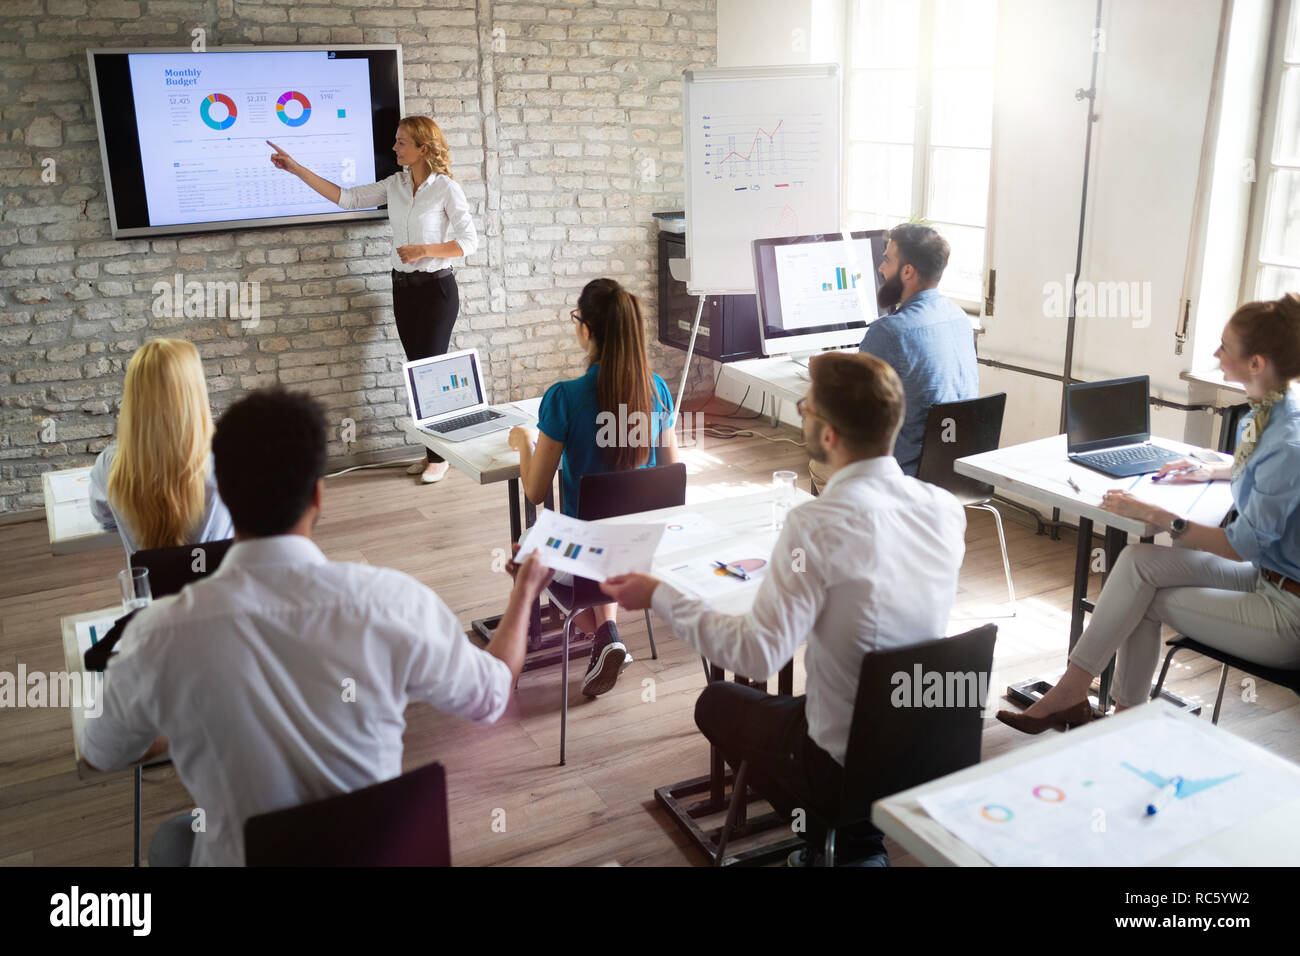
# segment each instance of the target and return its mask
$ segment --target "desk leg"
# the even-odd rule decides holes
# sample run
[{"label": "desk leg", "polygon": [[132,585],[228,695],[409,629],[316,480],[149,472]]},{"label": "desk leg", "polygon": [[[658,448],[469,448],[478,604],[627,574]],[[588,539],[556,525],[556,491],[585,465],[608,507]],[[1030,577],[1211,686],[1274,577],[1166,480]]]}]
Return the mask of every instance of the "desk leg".
[{"label": "desk leg", "polygon": [[141,857],[142,827],[141,823],[142,809],[142,766],[138,764],[134,767],[133,775],[134,779],[133,832],[133,866],[138,868],[141,864]]},{"label": "desk leg", "polygon": [[1093,530],[1093,520],[1086,518],[1080,518],[1079,523],[1073,594],[1071,604],[1071,624],[1068,647],[1072,651],[1082,632],[1086,605]]},{"label": "desk leg", "polygon": [[774,428],[778,427],[780,423],[779,412],[779,397],[774,394],[772,394],[771,426]]}]

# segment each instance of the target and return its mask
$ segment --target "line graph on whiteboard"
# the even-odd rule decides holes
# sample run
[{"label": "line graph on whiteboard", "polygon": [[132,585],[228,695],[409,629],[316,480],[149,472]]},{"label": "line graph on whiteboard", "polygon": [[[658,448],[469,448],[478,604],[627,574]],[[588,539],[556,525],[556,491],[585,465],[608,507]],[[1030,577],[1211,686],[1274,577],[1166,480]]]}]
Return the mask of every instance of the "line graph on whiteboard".
[{"label": "line graph on whiteboard", "polygon": [[714,114],[702,116],[703,150],[702,160],[705,176],[716,182],[726,181],[737,190],[797,190],[803,188],[805,177],[813,172],[820,161],[825,122],[821,114],[815,113],[794,118],[753,113]]}]

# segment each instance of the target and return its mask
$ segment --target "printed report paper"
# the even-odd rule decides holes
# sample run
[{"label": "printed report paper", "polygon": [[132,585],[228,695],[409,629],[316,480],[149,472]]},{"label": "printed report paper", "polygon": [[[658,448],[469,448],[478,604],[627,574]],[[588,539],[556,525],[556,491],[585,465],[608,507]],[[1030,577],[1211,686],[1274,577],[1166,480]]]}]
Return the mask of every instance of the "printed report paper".
[{"label": "printed report paper", "polygon": [[544,566],[601,582],[609,577],[632,572],[650,572],[653,555],[665,531],[664,524],[600,524],[577,519],[543,508],[523,539],[515,561],[520,562],[536,551]]}]

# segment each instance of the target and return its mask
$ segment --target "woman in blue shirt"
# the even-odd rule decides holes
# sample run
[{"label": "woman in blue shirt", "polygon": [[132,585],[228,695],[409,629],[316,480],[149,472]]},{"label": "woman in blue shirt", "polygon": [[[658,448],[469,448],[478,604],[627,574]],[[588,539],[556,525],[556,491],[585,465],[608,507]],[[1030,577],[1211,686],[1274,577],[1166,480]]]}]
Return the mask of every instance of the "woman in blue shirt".
[{"label": "woman in blue shirt", "polygon": [[1087,688],[1114,654],[1118,654],[1114,695],[1118,708],[1134,706],[1150,698],[1151,679],[1159,656],[1162,623],[1199,642],[1269,667],[1300,668],[1300,448],[1300,398],[1290,383],[1300,376],[1300,296],[1291,293],[1278,301],[1246,303],[1229,320],[1216,353],[1226,381],[1242,382],[1253,411],[1244,421],[1233,464],[1212,467],[1185,460],[1162,467],[1171,482],[1229,479],[1238,515],[1226,529],[1194,524],[1118,490],[1105,494],[1103,508],[1171,533],[1176,547],[1139,544],[1125,548],[1106,582],[1089,625],[1071,653],[1068,668],[1057,685],[1024,713],[1000,711],[998,719],[1029,734],[1085,722],[1092,717]]},{"label": "woman in blue shirt", "polygon": [[[553,384],[543,396],[539,413],[539,433],[517,427],[511,430],[509,442],[520,454],[521,483],[530,502],[541,504],[550,490],[557,468],[561,471],[561,511],[576,518],[580,482],[583,475],[675,463],[677,450],[672,424],[672,397],[663,379],[650,371],[646,356],[645,331],[639,300],[613,279],[603,278],[587,283],[579,297],[578,308],[570,312],[579,346],[585,351],[590,366],[582,377]],[[575,623],[579,629],[597,636],[582,687],[583,694],[592,698],[610,690],[631,658],[619,637],[615,621],[616,603],[581,613]]]}]

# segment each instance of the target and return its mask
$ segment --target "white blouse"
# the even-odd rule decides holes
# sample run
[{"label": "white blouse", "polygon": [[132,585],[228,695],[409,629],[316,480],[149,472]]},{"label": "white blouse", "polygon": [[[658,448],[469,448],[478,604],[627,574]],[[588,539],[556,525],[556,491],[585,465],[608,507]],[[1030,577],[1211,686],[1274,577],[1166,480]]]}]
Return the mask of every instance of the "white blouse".
[{"label": "white blouse", "polygon": [[473,255],[478,245],[478,239],[464,192],[458,183],[443,174],[429,176],[412,195],[412,175],[404,169],[379,182],[342,189],[337,205],[345,209],[366,208],[386,204],[393,233],[392,269],[404,272],[435,272],[451,266],[453,259],[425,258],[406,263],[401,261],[396,249],[408,245],[459,242],[465,256]]}]

